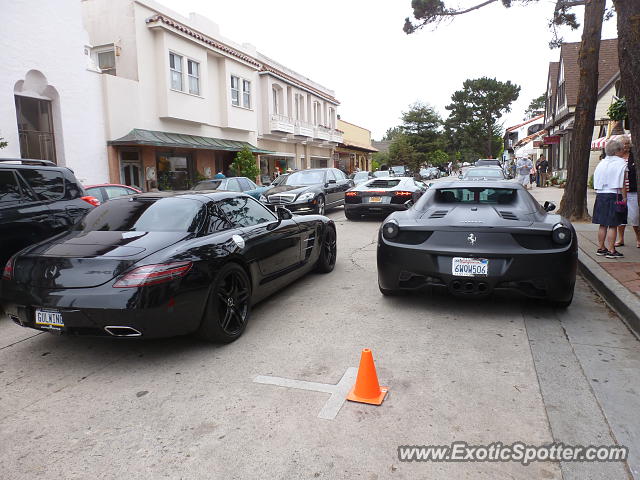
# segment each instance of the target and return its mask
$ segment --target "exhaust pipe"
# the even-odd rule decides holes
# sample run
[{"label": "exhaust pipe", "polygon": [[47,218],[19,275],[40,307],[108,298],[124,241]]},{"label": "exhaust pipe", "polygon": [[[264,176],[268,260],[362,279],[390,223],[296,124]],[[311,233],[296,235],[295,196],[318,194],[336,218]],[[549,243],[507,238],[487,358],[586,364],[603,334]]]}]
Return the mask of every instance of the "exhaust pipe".
[{"label": "exhaust pipe", "polygon": [[131,327],[127,326],[105,326],[104,330],[111,335],[117,337],[136,337],[143,336],[141,332]]}]

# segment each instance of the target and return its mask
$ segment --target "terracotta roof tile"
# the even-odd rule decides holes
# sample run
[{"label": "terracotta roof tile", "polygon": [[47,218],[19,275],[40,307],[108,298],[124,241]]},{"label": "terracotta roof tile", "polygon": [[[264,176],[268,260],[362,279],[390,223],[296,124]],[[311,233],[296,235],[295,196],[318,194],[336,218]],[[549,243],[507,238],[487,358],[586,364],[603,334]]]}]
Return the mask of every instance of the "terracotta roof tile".
[{"label": "terracotta roof tile", "polygon": [[525,125],[534,121],[539,120],[544,118],[544,114],[541,114],[537,116],[527,120],[517,125],[512,126],[506,129],[507,132],[510,132],[519,128]]}]

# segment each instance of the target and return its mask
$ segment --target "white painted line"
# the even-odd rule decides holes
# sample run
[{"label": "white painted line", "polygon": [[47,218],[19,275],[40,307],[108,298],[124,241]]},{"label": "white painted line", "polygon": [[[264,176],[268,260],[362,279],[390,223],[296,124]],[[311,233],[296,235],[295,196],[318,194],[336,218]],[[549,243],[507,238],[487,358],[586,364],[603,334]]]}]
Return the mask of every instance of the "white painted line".
[{"label": "white painted line", "polygon": [[292,388],[327,393],[331,395],[317,416],[323,419],[332,420],[336,417],[346,400],[346,396],[354,384],[357,376],[357,368],[353,367],[349,367],[345,372],[338,384],[327,384],[297,380],[271,376],[258,376],[253,379],[255,383],[274,385],[288,388]]}]

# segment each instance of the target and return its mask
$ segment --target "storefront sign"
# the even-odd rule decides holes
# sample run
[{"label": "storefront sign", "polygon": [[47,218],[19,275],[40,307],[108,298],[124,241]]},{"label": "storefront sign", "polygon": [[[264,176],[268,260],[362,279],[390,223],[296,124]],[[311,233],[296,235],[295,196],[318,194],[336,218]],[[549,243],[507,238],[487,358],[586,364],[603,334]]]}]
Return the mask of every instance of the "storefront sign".
[{"label": "storefront sign", "polygon": [[560,143],[560,136],[545,136],[547,137],[543,137],[543,142],[545,145],[558,144]]},{"label": "storefront sign", "polygon": [[543,142],[541,141],[534,141],[533,143],[533,147],[536,148],[542,148],[543,144]]}]

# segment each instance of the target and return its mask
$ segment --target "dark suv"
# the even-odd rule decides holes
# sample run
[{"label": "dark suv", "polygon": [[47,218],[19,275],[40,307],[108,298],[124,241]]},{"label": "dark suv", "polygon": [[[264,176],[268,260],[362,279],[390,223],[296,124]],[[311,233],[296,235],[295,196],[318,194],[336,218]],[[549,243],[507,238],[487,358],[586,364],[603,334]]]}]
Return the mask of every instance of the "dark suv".
[{"label": "dark suv", "polygon": [[53,162],[38,160],[12,159],[0,159],[0,265],[4,267],[9,257],[14,253],[32,244],[43,240],[67,230],[83,217],[87,211],[99,205],[99,201],[93,197],[85,195],[82,187],[70,169],[56,166]]}]

